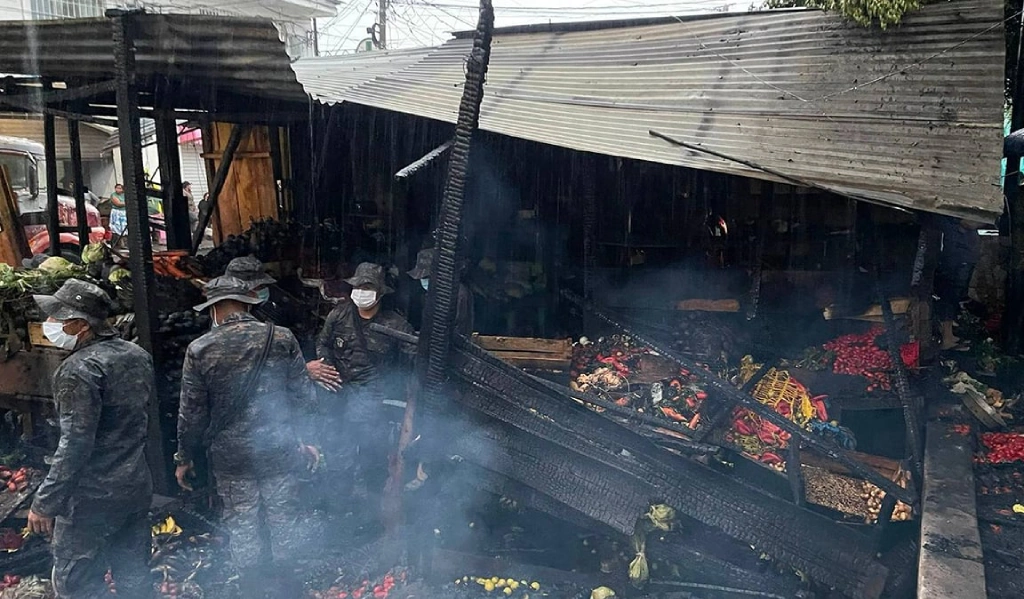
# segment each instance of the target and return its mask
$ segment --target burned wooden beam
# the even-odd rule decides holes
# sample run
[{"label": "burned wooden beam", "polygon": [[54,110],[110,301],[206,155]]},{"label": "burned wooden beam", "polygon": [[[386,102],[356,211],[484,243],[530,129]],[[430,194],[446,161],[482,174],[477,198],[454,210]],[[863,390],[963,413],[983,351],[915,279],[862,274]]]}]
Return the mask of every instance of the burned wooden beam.
[{"label": "burned wooden beam", "polygon": [[394,176],[395,180],[401,180],[409,177],[429,165],[452,148],[455,140],[449,140],[429,152],[424,156],[396,172]]},{"label": "burned wooden beam", "polygon": [[[515,479],[623,532],[631,529],[637,517],[656,501],[667,503],[685,515],[764,552],[853,598],[879,597],[889,571],[875,560],[871,539],[781,499],[767,495],[696,462],[668,454],[641,437],[582,406],[551,395],[516,370],[460,339],[450,365],[454,373],[470,385],[457,397],[460,404],[507,426],[475,427],[476,445],[463,446],[466,460],[489,458],[483,465]],[[501,449],[489,455],[478,448],[496,446]]]}]

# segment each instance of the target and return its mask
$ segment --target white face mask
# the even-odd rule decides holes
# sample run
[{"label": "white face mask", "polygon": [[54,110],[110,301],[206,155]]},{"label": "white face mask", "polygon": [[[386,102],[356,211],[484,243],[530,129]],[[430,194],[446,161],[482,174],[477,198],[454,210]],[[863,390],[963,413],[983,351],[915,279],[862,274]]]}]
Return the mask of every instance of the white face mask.
[{"label": "white face mask", "polygon": [[368,309],[373,307],[377,302],[377,292],[372,290],[366,290],[354,289],[351,293],[351,298],[356,307],[362,309]]},{"label": "white face mask", "polygon": [[429,279],[421,279],[420,282],[421,285],[424,290],[429,290]]},{"label": "white face mask", "polygon": [[67,350],[73,350],[77,344],[78,340],[77,336],[68,334],[63,330],[64,322],[43,322],[43,335],[52,343],[59,348]]},{"label": "white face mask", "polygon": [[270,298],[270,292],[268,288],[263,288],[256,291],[256,296],[258,300],[262,303],[266,303]]}]

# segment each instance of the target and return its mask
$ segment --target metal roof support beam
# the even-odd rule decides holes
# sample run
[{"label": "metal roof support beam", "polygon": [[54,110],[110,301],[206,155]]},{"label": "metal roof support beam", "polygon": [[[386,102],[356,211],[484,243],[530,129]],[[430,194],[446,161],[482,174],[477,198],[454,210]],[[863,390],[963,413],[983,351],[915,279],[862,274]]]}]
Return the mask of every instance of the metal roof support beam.
[{"label": "metal roof support beam", "polygon": [[[133,17],[140,11],[109,10],[106,15],[111,18],[113,43],[119,134],[128,228],[129,259],[135,316],[139,345],[154,356],[154,363],[159,364],[159,356],[155,356],[154,335],[156,328],[156,315],[150,303],[155,285],[145,177],[143,168],[142,145],[136,78]],[[169,478],[158,402],[153,401],[148,407],[148,441],[146,449],[147,461],[154,476],[154,492],[166,494],[171,486]]]},{"label": "metal roof support beam", "polygon": [[49,237],[49,251],[52,256],[60,256],[60,239],[59,206],[57,179],[55,116],[47,113],[44,117],[44,142],[45,170],[47,186],[47,229]]},{"label": "metal roof support beam", "polygon": [[422,157],[405,167],[395,173],[394,178],[397,180],[402,180],[409,177],[424,168],[428,166],[435,160],[451,149],[455,140],[449,140],[432,150]]},{"label": "metal roof support beam", "polygon": [[85,197],[81,142],[79,122],[75,120],[68,120],[67,123],[72,167],[78,239],[80,248],[84,249],[91,239],[89,235],[91,228],[88,222]]},{"label": "metal roof support beam", "polygon": [[243,139],[247,137],[251,129],[249,124],[240,124],[233,127],[231,135],[225,148],[209,191],[209,202],[199,216],[199,221],[196,231],[194,232],[191,251],[192,255],[196,254],[203,240],[212,215],[216,210],[219,196],[223,188],[235,154]]},{"label": "metal roof support beam", "polygon": [[192,238],[189,214],[190,207],[187,203],[183,192],[176,120],[169,113],[159,113],[156,122],[156,138],[162,195],[164,203],[168,250],[190,249]]}]

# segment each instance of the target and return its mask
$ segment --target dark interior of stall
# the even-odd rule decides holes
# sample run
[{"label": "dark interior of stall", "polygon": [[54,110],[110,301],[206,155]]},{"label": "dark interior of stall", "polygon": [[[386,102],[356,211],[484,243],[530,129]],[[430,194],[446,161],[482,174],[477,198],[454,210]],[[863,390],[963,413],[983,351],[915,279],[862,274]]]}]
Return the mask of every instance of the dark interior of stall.
[{"label": "dark interior of stall", "polygon": [[[745,354],[770,363],[794,362],[804,349],[847,334],[868,332],[880,325],[881,313],[856,320],[882,297],[911,297],[911,283],[921,226],[913,213],[855,201],[828,192],[756,179],[573,151],[479,131],[474,141],[466,216],[463,220],[465,282],[474,294],[476,332],[482,336],[595,340],[616,332],[588,316],[569,297],[581,297],[705,364],[735,369]],[[298,206],[296,218],[307,222],[334,221],[345,229],[340,253],[321,251],[321,271],[342,276],[366,259],[390,265],[396,294],[387,299],[419,329],[423,295],[415,281],[405,276],[419,249],[431,246],[446,170],[445,154],[400,180],[394,174],[448,140],[451,125],[354,105],[322,107],[321,126],[309,128],[311,200]],[[867,401],[862,390],[851,391],[843,380],[821,382],[815,392],[842,389],[846,407],[835,410],[857,431],[861,449],[899,459],[906,457],[899,401]],[[904,338],[917,339],[925,352],[931,339],[913,319],[904,319]]]}]

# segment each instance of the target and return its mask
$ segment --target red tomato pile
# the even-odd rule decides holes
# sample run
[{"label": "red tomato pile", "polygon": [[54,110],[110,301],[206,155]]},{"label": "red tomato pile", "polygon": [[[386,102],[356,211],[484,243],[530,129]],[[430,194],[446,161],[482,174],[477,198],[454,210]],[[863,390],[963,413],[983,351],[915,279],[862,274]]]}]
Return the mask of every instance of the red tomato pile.
[{"label": "red tomato pile", "polygon": [[1024,461],[1024,434],[1006,433],[986,433],[982,435],[982,443],[988,450],[985,461],[994,464]]},{"label": "red tomato pile", "polygon": [[[892,362],[888,353],[877,346],[877,338],[883,334],[883,329],[876,327],[861,335],[851,334],[842,336],[825,344],[824,349],[833,353],[835,357],[833,368],[834,373],[865,377],[869,380],[868,391],[883,390],[891,390],[892,386],[888,371],[892,370]],[[900,347],[901,359],[907,367],[917,367],[919,359],[919,344],[915,342]]]},{"label": "red tomato pile", "polygon": [[314,591],[311,596],[316,599],[386,599],[393,588],[400,582],[405,582],[406,574],[403,570],[398,576],[389,572],[376,584],[372,584],[370,580],[363,580],[358,586],[351,588],[345,588],[338,586],[333,586],[325,591]]}]

